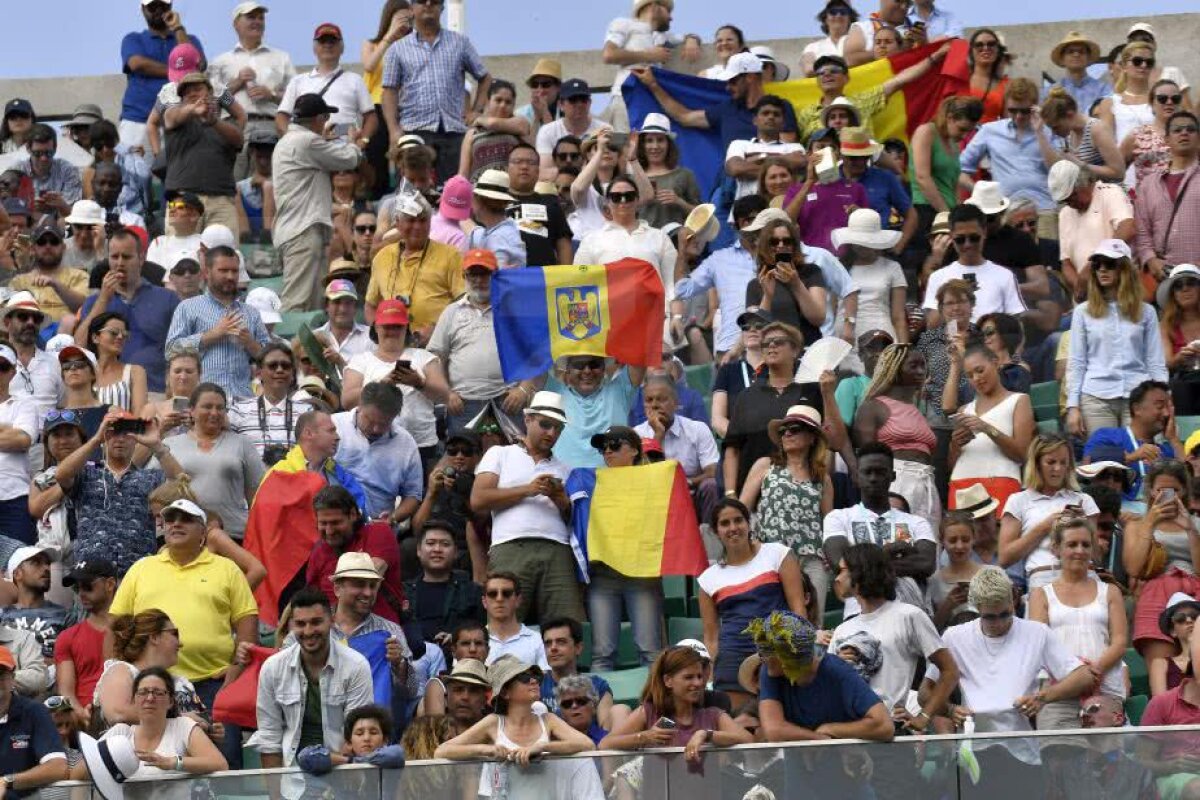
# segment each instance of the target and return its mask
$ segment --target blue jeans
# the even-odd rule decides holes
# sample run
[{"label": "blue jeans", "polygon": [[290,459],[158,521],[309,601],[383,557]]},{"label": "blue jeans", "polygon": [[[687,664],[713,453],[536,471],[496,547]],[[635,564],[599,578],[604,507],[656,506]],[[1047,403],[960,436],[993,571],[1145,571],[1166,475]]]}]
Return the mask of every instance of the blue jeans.
[{"label": "blue jeans", "polygon": [[631,622],[633,635],[641,665],[649,665],[663,647],[663,598],[661,578],[632,578],[621,575],[600,564],[593,564],[588,596],[588,611],[592,626],[593,645],[592,672],[614,670],[620,634],[623,604]]},{"label": "blue jeans", "polygon": [[[241,770],[243,765],[242,754],[242,727],[223,722],[224,730],[224,735],[219,747],[221,753],[225,756],[230,770]],[[193,682],[196,692],[205,706],[210,719],[212,714],[216,695],[224,685],[224,678],[220,677]]]}]

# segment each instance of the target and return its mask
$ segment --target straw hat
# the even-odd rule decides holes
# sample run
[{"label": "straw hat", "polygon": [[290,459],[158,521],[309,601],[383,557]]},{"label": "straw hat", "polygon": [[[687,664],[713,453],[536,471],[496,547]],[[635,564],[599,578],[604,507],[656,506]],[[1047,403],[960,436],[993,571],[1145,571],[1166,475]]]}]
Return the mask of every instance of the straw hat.
[{"label": "straw hat", "polygon": [[1051,60],[1056,66],[1063,67],[1063,52],[1069,45],[1082,44],[1088,47],[1088,65],[1100,60],[1100,48],[1098,43],[1077,31],[1071,31],[1055,45],[1051,52]]},{"label": "straw hat", "polygon": [[536,665],[525,663],[515,656],[510,654],[499,656],[487,669],[487,679],[491,686],[494,694],[498,695],[511,680],[526,672],[531,671],[541,672],[541,668]]},{"label": "straw hat", "polygon": [[840,151],[843,157],[873,157],[883,150],[883,146],[872,139],[864,127],[848,127],[842,129],[839,134]]},{"label": "straw hat", "polygon": [[453,670],[442,679],[444,683],[457,682],[469,685],[490,688],[487,676],[487,668],[480,660],[468,658],[456,660]]},{"label": "straw hat", "polygon": [[694,207],[685,220],[684,225],[690,233],[692,240],[697,241],[702,245],[708,244],[718,236],[720,231],[720,224],[716,217],[716,206],[710,203],[704,203]]},{"label": "straw hat", "polygon": [[781,439],[780,430],[785,424],[798,423],[810,428],[818,435],[823,435],[821,413],[816,409],[807,405],[795,405],[789,408],[784,418],[772,420],[768,423],[768,434],[770,438],[777,446],[781,446]]},{"label": "straw hat", "polygon": [[831,240],[835,250],[847,244],[855,245],[875,250],[886,250],[896,245],[902,234],[898,231],[883,229],[878,212],[868,208],[860,208],[850,214],[846,227],[834,229],[831,234]]},{"label": "straw hat", "polygon": [[983,518],[990,514],[994,513],[999,504],[997,500],[989,494],[986,488],[981,484],[974,484],[964,489],[955,490],[955,511],[970,513],[974,519]]},{"label": "straw hat", "polygon": [[949,212],[944,211],[936,213],[928,235],[932,236],[950,233]]},{"label": "straw hat", "polygon": [[510,193],[511,189],[510,178],[506,171],[495,169],[489,169],[484,171],[476,181],[473,193],[478,196],[512,203],[516,200]]},{"label": "straw hat", "polygon": [[549,77],[561,83],[562,79],[562,67],[560,62],[556,59],[544,58],[540,58],[535,64],[528,77],[526,83],[527,86],[531,86],[532,82],[535,77]]},{"label": "straw hat", "polygon": [[835,109],[846,109],[852,112],[855,119],[861,122],[862,116],[856,105],[850,100],[844,96],[840,96],[831,101],[821,112],[821,124],[826,127],[829,127],[828,118],[829,113]]},{"label": "straw hat", "polygon": [[342,579],[352,578],[372,580],[381,580],[382,578],[370,554],[365,552],[352,552],[345,552],[339,557],[332,578],[335,582]]}]

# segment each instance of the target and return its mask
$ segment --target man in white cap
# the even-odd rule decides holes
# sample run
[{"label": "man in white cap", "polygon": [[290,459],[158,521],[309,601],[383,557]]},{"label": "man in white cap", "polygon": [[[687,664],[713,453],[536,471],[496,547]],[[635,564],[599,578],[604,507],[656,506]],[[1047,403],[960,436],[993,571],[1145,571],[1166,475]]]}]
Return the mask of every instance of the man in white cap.
[{"label": "man in white cap", "polygon": [[631,17],[620,17],[611,21],[606,31],[602,56],[604,63],[621,66],[612,83],[612,97],[606,115],[618,131],[630,131],[630,125],[621,90],[631,66],[664,65],[670,60],[673,48],[681,46],[681,59],[688,63],[696,62],[700,56],[700,38],[694,34],[682,37],[669,31],[675,0],[632,0]]},{"label": "man in white cap", "polygon": [[30,398],[35,401],[35,411],[39,418],[57,406],[59,396],[63,389],[60,367],[55,356],[47,353],[39,346],[39,332],[45,318],[34,296],[28,292],[16,292],[7,299],[0,315],[0,322],[7,333],[8,341],[17,357],[15,364],[15,382],[10,380],[9,391],[14,396]]},{"label": "man in white cap", "polygon": [[[276,113],[286,87],[296,74],[289,54],[285,51],[267,46],[263,42],[268,9],[264,4],[250,0],[238,4],[232,11],[232,23],[239,42],[234,48],[213,58],[208,71],[212,81],[225,86],[247,113],[246,132],[259,128],[274,129]],[[244,155],[239,158],[239,167],[244,170],[246,162]]]},{"label": "man in white cap", "polygon": [[526,248],[516,222],[507,215],[507,208],[517,201],[510,193],[510,179],[507,171],[496,169],[487,169],[476,180],[472,195],[472,205],[477,226],[471,230],[467,237],[464,250],[485,249],[494,253],[500,269],[523,266],[527,263]]},{"label": "man in white cap", "polygon": [[374,345],[370,338],[370,327],[356,321],[359,296],[353,281],[343,278],[336,278],[328,282],[325,291],[325,310],[328,318],[327,322],[312,331],[325,345],[323,355],[340,372],[355,355],[373,349]]},{"label": "man in white cap", "polygon": [[71,235],[64,252],[63,264],[80,269],[87,273],[106,256],[106,240],[105,233],[106,217],[105,212],[96,201],[84,199],[76,202],[72,207],[71,213],[64,220],[70,227]]},{"label": "man in white cap", "polygon": [[577,578],[568,525],[572,506],[563,485],[570,469],[554,455],[554,447],[568,422],[562,396],[552,391],[537,392],[525,410],[526,434],[520,443],[489,448],[478,465],[470,505],[475,514],[492,513],[493,523],[489,570],[510,572],[518,576],[519,618],[524,618],[533,609],[540,620],[564,615],[583,620],[585,614],[581,587]]},{"label": "man in white cap", "polygon": [[770,156],[782,157],[794,174],[802,172],[808,162],[804,146],[796,142],[784,142],[781,138],[788,103],[776,95],[766,95],[759,100],[754,110],[755,135],[749,139],[738,139],[730,143],[726,151],[724,168],[727,175],[737,179],[737,198],[759,191],[759,176],[762,171],[762,164]]},{"label": "man in white cap", "polygon": [[17,354],[9,346],[0,344],[0,530],[9,537],[27,544],[35,543],[37,536],[36,527],[28,509],[28,497],[31,473],[28,450],[38,440],[40,431],[40,417],[36,402],[28,396],[15,396],[9,391],[19,363]]},{"label": "man in white cap", "polygon": [[55,642],[60,632],[66,627],[67,609],[45,599],[51,585],[51,563],[58,558],[58,552],[50,548],[35,546],[26,546],[17,549],[9,559],[4,576],[16,586],[17,596],[14,604],[0,610],[0,626],[7,628],[29,632],[36,637],[47,665],[53,664]]},{"label": "man in white cap", "polygon": [[1052,165],[1047,180],[1052,199],[1060,205],[1058,228],[1062,274],[1074,291],[1077,300],[1081,300],[1087,292],[1090,259],[1104,240],[1120,240],[1125,246],[1126,257],[1132,257],[1130,247],[1136,236],[1134,212],[1127,193],[1120,184],[1097,181],[1092,171],[1064,158]]}]

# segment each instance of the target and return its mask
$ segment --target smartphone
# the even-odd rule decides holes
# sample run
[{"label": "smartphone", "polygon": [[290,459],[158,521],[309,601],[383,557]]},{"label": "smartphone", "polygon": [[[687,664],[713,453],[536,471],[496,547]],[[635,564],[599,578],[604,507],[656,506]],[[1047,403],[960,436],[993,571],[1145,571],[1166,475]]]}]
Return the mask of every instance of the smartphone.
[{"label": "smartphone", "polygon": [[958,587],[965,591],[969,590],[969,582],[957,582]]},{"label": "smartphone", "polygon": [[612,147],[623,151],[628,144],[629,134],[622,132],[612,132],[609,137],[609,143]]},{"label": "smartphone", "polygon": [[946,322],[945,331],[946,338],[952,339],[957,336],[959,332],[958,327],[958,321],[955,319],[950,319]]},{"label": "smartphone", "polygon": [[141,434],[145,432],[147,425],[146,420],[140,419],[120,419],[113,422],[112,429],[114,433],[123,434]]},{"label": "smartphone", "polygon": [[970,284],[973,290],[978,290],[978,282],[975,273],[964,273],[963,278],[966,282]]},{"label": "smartphone", "polygon": [[172,408],[175,413],[185,413],[189,410],[190,406],[189,398],[185,397],[174,397],[172,400]]},{"label": "smartphone", "polygon": [[395,368],[398,370],[405,370],[412,371],[411,361],[407,359],[403,359],[395,361]]},{"label": "smartphone", "polygon": [[1176,495],[1176,490],[1173,488],[1165,488],[1158,494],[1157,503],[1164,504],[1174,502]]},{"label": "smartphone", "polygon": [[662,717],[656,722],[655,727],[667,730],[674,730],[678,727],[675,721],[666,717]]}]

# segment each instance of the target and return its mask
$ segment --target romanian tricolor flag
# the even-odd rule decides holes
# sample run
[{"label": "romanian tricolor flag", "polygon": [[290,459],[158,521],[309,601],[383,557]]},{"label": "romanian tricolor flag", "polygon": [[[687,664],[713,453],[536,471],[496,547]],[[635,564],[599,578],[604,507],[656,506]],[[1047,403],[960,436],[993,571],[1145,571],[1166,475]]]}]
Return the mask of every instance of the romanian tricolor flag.
[{"label": "romanian tricolor flag", "polygon": [[[966,92],[968,75],[966,64],[967,42],[956,40],[946,58],[929,73],[892,94],[884,111],[873,118],[873,136],[878,141],[894,137],[907,141],[917,126],[933,118],[939,103],[947,95]],[[682,165],[694,171],[705,197],[716,186],[721,176],[725,156],[716,130],[675,126]],[[844,91],[848,95],[860,94],[882,84],[902,71],[930,56],[942,45],[938,42],[850,69],[850,80]],[[658,82],[669,94],[688,108],[700,109],[716,105],[728,99],[725,83],[653,68]],[[653,96],[634,76],[629,76],[622,88],[633,130],[638,130],[647,113],[665,113]],[[765,84],[764,92],[785,98],[798,111],[819,101],[821,94],[816,78]]]},{"label": "romanian tricolor flag", "polygon": [[626,577],[653,578],[665,575],[699,575],[709,566],[686,476],[677,461],[668,461],[638,466],[596,469],[582,468],[574,470],[565,485],[573,504],[573,545],[581,572],[586,577],[588,561],[601,562]]},{"label": "romanian tricolor flag", "polygon": [[267,567],[267,576],[254,591],[261,619],[272,626],[278,623],[281,595],[297,575],[303,571],[318,537],[313,500],[316,494],[327,485],[323,476],[313,472],[276,469],[269,472],[260,486],[251,506],[244,538],[244,547]]},{"label": "romanian tricolor flag", "polygon": [[639,259],[624,259],[610,264],[531,267],[498,271],[493,279],[491,293],[496,338],[504,380],[530,379],[546,372],[563,356],[580,355],[610,356],[625,365],[648,366],[660,364],[664,313],[664,286],[654,266]]}]

